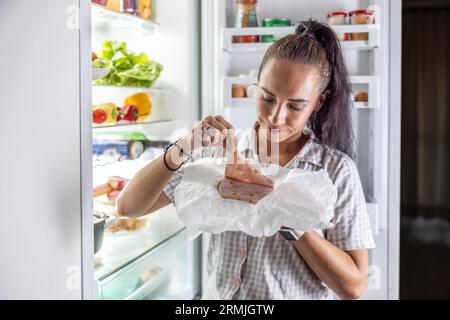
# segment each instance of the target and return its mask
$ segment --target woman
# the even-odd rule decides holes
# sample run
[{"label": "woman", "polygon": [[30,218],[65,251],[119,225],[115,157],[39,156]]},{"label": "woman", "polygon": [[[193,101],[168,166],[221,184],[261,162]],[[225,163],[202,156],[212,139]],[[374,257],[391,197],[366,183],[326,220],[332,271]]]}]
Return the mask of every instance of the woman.
[{"label": "woman", "polygon": [[[325,169],[337,188],[338,196],[332,228],[310,232],[293,232],[294,238],[284,237],[285,232],[259,239],[240,232],[226,232],[210,237],[207,261],[209,278],[204,298],[211,299],[330,299],[334,297],[333,292],[342,299],[356,299],[363,293],[368,273],[368,249],[374,247],[365,200],[357,170],[352,160],[353,141],[350,112],[351,103],[349,98],[351,91],[348,76],[338,40],[330,28],[315,21],[308,21],[297,25],[295,34],[287,36],[273,44],[266,53],[259,69],[257,99],[256,144],[252,147],[251,136],[245,152],[246,156],[261,159],[260,155],[272,153],[265,146],[276,144],[279,154],[279,165],[291,168],[299,168],[311,171]],[[117,202],[119,214],[127,216],[137,216],[154,211],[173,202],[173,189],[181,181],[183,163],[192,159],[188,150],[200,140],[203,146],[225,144],[226,134],[233,126],[220,116],[208,116],[186,137],[167,150],[166,157],[160,157],[141,170],[129,183],[121,194]]]}]

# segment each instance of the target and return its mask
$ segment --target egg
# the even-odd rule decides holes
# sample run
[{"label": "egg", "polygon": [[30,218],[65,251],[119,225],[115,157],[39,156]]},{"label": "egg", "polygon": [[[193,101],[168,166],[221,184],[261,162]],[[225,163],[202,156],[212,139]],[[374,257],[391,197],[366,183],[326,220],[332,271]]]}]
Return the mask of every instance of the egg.
[{"label": "egg", "polygon": [[246,90],[246,94],[248,98],[256,98],[257,86],[255,85],[249,85]]},{"label": "egg", "polygon": [[366,92],[358,92],[355,96],[354,101],[359,102],[367,102],[368,100],[368,93]]},{"label": "egg", "polygon": [[246,91],[245,87],[241,86],[242,85],[233,84],[232,87],[232,97],[235,98],[241,98],[246,97]]}]

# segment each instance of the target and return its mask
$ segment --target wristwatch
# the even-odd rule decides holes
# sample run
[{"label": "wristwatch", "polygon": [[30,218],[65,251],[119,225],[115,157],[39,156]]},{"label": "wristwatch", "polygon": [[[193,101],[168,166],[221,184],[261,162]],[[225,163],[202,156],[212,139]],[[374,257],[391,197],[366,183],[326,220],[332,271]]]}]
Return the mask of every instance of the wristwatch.
[{"label": "wristwatch", "polygon": [[305,232],[300,231],[287,227],[282,226],[278,232],[287,240],[291,241],[295,241],[299,239],[303,234]]}]

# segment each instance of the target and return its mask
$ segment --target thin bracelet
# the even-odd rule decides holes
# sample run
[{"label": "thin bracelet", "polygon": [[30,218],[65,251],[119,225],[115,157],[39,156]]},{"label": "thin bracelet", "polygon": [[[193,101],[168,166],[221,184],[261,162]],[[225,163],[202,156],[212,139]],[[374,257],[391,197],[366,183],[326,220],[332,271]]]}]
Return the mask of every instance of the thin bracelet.
[{"label": "thin bracelet", "polygon": [[166,158],[167,150],[166,150],[163,155],[163,160],[165,165],[168,170],[173,171],[173,172],[178,170],[182,165],[184,163],[179,164],[181,165],[175,169],[169,167],[169,165],[167,163]]},{"label": "thin bracelet", "polygon": [[182,162],[181,163],[178,167],[174,169],[172,168],[167,164],[166,157],[167,152],[170,148],[171,147],[175,145],[176,146],[180,149],[179,150],[183,152],[183,154],[185,153],[183,149],[179,146],[177,144],[181,139],[181,138],[176,141],[170,144],[164,148],[164,152],[163,159],[165,165],[168,170],[172,171],[176,171],[188,160],[192,158],[192,155],[189,154],[187,159]]}]

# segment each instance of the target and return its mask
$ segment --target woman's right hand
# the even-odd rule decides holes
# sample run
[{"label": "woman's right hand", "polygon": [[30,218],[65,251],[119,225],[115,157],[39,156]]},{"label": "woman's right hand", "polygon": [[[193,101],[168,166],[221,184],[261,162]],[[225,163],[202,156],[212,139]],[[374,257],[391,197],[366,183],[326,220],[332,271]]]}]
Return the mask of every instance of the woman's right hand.
[{"label": "woman's right hand", "polygon": [[234,127],[220,115],[214,116],[209,115],[204,118],[197,126],[192,129],[190,134],[182,138],[179,144],[185,150],[190,150],[191,152],[202,147],[222,145],[225,148],[233,148],[236,142],[234,132]]}]

